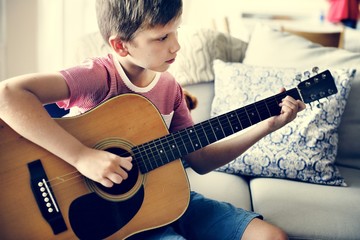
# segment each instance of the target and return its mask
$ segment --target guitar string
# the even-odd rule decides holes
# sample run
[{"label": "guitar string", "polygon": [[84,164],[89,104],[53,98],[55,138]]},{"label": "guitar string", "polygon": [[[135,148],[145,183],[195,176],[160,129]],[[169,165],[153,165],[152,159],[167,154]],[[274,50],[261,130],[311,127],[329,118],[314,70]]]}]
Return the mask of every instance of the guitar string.
[{"label": "guitar string", "polygon": [[[199,140],[200,146],[202,141],[206,138],[206,142],[210,143],[207,138],[206,132],[212,130],[210,131],[214,133],[214,137],[218,140],[216,133],[213,128],[211,121],[219,120],[220,127],[222,130],[224,135],[226,136],[225,132],[228,132],[228,130],[224,130],[220,125],[229,125],[232,133],[236,132],[231,128],[234,124],[233,122],[241,124],[241,119],[245,118],[253,125],[251,122],[251,119],[246,111],[246,107],[250,107],[255,106],[255,109],[257,112],[256,103],[252,104],[243,108],[234,110],[228,113],[235,113],[238,120],[234,118],[229,119],[226,114],[218,117],[207,120],[206,123],[197,126],[203,129],[204,136],[199,136],[197,131],[194,126],[188,129],[193,131],[195,135]],[[169,138],[170,134],[162,138],[156,139],[136,147],[139,148],[143,146],[144,150],[139,150],[140,156],[146,155],[148,160],[147,161],[151,166],[151,170],[154,169],[152,165],[158,166],[156,163],[159,157],[162,162],[162,160],[160,152],[157,147],[159,144],[163,146],[162,140]],[[58,176],[47,181],[52,187],[62,184],[75,179],[85,177],[78,171],[74,171],[65,174],[61,176]],[[187,130],[184,131],[179,131],[171,135],[175,143],[181,140],[183,144],[185,149],[187,150],[186,146],[192,145],[192,148],[195,150],[193,143]],[[263,100],[268,111],[269,111],[268,107],[274,107],[278,106],[278,100],[275,96]],[[146,165],[145,161],[140,161],[140,159],[137,163],[140,168]],[[189,136],[184,140],[182,134],[184,132]],[[117,156],[124,157],[129,155],[125,153],[124,154],[120,154]],[[171,148],[169,148],[172,155],[175,156]],[[171,161],[166,154],[167,162]],[[258,111],[258,115],[258,116],[261,121],[262,119]],[[180,148],[176,148],[179,152],[181,156]],[[153,157],[150,157],[149,151],[151,153]],[[243,110],[239,115],[238,111]],[[170,144],[168,140],[165,144]],[[244,129],[242,125],[240,130]],[[164,147],[160,148],[164,150]]]},{"label": "guitar string", "polygon": [[[52,187],[70,181],[79,177],[83,176],[79,171],[75,170],[75,171],[67,173],[61,176],[58,176],[48,180],[47,183],[50,183]],[[71,175],[76,175],[74,176],[68,177]],[[52,183],[55,182],[55,184]]]},{"label": "guitar string", "polygon": [[[65,190],[67,191],[69,187],[73,186],[73,185],[83,181],[84,176],[80,174],[75,177],[71,179],[69,179],[63,182],[57,183],[51,186],[56,192],[63,191],[61,190]],[[67,183],[65,186],[64,183]]]},{"label": "guitar string", "polygon": [[[213,133],[214,131],[214,137],[218,140],[217,136],[213,128],[211,121],[215,121],[215,120],[219,121],[220,125],[220,129],[225,122],[227,126],[229,122],[229,118],[225,115],[224,116],[220,116],[216,118],[210,119],[208,120],[209,124],[202,124],[205,125],[204,133],[207,129],[207,131],[212,130]],[[194,126],[190,128],[182,132],[182,131],[177,132],[173,134],[172,135],[175,140],[179,141],[179,139],[183,141],[184,145],[190,146],[191,145],[193,141],[189,138],[184,139],[186,140],[185,143],[184,140],[182,136],[182,134],[188,134],[188,130],[194,130],[195,134],[197,134],[197,131],[195,130],[195,126]],[[252,126],[251,119],[248,115],[245,109],[239,114],[238,111],[242,110],[243,109],[239,109],[232,111],[236,114],[239,119],[247,119],[250,123]],[[267,104],[270,109],[275,107],[277,108],[279,107],[279,103],[277,98],[275,97],[271,97],[273,98],[265,99],[267,100]],[[147,143],[145,144],[150,146],[149,147],[145,150],[145,155],[147,155],[146,153],[149,149],[153,154],[153,150],[154,148],[150,145],[156,145],[155,141],[157,141],[157,139]],[[200,141],[205,139],[204,138],[204,137],[200,137],[200,139],[198,135],[196,136]],[[156,159],[152,160],[150,160],[154,158],[150,157],[148,161],[149,162],[153,161],[157,161]],[[236,119],[232,119],[233,122],[234,120],[241,125],[241,121],[236,121]],[[161,157],[159,156],[162,155],[157,152],[156,156]],[[145,161],[138,163],[141,164],[146,164]],[[262,119],[262,116],[258,115],[259,119],[263,120]],[[196,149],[192,144],[192,148],[195,150]],[[236,132],[231,129],[232,133]],[[228,129],[224,131],[229,132]],[[255,111],[256,109],[256,105],[254,105],[255,107]],[[188,139],[191,141],[186,141]],[[205,133],[205,138],[206,138],[206,134]],[[229,126],[231,127],[231,123]],[[170,147],[169,149],[172,151]],[[215,130],[218,131],[219,129]]]}]

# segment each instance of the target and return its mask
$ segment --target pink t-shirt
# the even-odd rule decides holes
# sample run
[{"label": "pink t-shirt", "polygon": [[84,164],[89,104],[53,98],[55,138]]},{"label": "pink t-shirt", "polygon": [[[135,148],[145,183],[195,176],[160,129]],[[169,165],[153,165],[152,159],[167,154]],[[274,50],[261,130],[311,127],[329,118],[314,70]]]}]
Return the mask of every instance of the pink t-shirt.
[{"label": "pink t-shirt", "polygon": [[359,2],[358,0],[329,0],[330,4],[330,5],[327,18],[330,22],[337,23],[344,19],[350,19],[354,20],[358,19],[359,15],[359,10],[358,6]]},{"label": "pink t-shirt", "polygon": [[167,72],[161,73],[157,73],[155,78],[147,87],[141,88],[136,86],[129,80],[121,66],[114,56],[110,54],[108,56],[89,59],[82,64],[78,66],[60,71],[67,83],[70,91],[70,98],[62,101],[56,102],[60,108],[70,109],[70,115],[77,115],[87,111],[95,107],[106,100],[118,95],[128,93],[137,93],[147,98],[157,107],[169,129],[170,132],[180,130],[194,124],[184,98],[181,86],[175,80],[171,74]]}]

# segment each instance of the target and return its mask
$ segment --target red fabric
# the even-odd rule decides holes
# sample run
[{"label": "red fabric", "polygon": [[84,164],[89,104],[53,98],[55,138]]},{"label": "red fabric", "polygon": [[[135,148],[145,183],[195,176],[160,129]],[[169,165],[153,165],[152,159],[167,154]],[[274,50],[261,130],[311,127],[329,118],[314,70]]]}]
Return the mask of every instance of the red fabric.
[{"label": "red fabric", "polygon": [[327,18],[330,22],[337,23],[341,21],[343,19],[348,19],[357,20],[359,16],[359,11],[358,0],[329,0],[330,5],[328,13]]}]

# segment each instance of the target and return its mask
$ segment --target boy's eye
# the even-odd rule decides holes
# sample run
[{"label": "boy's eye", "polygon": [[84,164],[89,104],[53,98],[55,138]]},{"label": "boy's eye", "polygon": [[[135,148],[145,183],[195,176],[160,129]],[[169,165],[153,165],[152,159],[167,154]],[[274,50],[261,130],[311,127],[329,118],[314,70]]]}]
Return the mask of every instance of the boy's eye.
[{"label": "boy's eye", "polygon": [[159,41],[163,41],[167,39],[168,35],[166,35],[158,39]]}]

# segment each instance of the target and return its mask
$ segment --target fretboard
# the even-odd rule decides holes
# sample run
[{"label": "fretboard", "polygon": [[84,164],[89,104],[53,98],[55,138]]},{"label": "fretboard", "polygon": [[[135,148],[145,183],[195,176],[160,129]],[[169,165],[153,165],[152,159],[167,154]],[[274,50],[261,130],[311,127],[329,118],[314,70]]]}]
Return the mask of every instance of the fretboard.
[{"label": "fretboard", "polygon": [[300,99],[298,89],[294,88],[287,91],[246,106],[218,116],[179,131],[167,135],[135,147],[132,150],[134,154],[135,162],[142,174],[150,171],[182,157],[190,153],[200,149],[208,145],[240,131],[273,116],[279,115],[281,108],[279,104],[285,96],[289,95],[295,99]]}]

